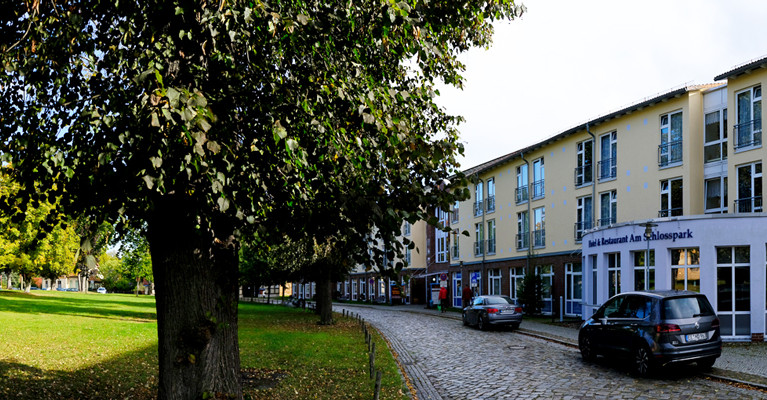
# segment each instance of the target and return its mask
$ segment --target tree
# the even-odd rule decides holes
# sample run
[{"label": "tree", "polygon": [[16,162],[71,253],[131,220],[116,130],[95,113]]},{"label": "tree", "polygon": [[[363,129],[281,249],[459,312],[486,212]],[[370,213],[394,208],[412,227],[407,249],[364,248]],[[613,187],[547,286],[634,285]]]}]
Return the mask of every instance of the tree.
[{"label": "tree", "polygon": [[138,295],[143,280],[153,281],[151,255],[149,249],[149,245],[145,237],[136,231],[131,231],[122,237],[120,249],[121,260],[123,275],[135,280],[136,284],[135,291],[136,295]]},{"label": "tree", "polygon": [[544,289],[541,277],[540,275],[536,274],[534,270],[530,269],[525,274],[522,281],[519,286],[517,295],[523,308],[525,313],[532,315],[536,315],[540,313],[543,307],[543,291]]},{"label": "tree", "polygon": [[[268,228],[299,236],[332,208],[336,221],[353,221],[361,207],[368,207],[343,235],[363,242],[375,225],[377,237],[393,238],[403,221],[427,217],[419,210],[449,205],[460,182],[446,180],[457,170],[456,155],[463,151],[454,126],[461,119],[446,115],[434,102],[436,80],[460,87],[462,66],[457,57],[463,50],[489,44],[494,19],[510,19],[522,11],[510,1],[307,2],[189,1],[135,1],[78,0],[67,2],[18,2],[10,6],[13,16],[0,25],[0,48],[5,74],[0,76],[1,152],[25,190],[19,197],[17,208],[42,199],[61,199],[66,214],[119,221],[119,229],[147,227],[157,294],[160,377],[158,398],[242,397],[237,342],[238,235],[245,230],[264,232]],[[33,183],[45,191],[32,191]]]}]

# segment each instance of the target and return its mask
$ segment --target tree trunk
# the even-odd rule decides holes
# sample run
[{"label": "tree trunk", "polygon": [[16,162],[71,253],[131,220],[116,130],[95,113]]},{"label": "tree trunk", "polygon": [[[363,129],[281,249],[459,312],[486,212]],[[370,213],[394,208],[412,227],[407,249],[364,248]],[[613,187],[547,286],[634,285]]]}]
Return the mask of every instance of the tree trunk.
[{"label": "tree trunk", "polygon": [[207,230],[205,218],[199,220],[194,207],[186,205],[177,196],[168,195],[156,202],[148,227],[155,283],[159,345],[159,400],[178,400],[210,398],[242,399],[237,317],[238,259],[233,225],[222,217],[214,221]]},{"label": "tree trunk", "polygon": [[329,325],[333,323],[332,306],[332,289],[331,272],[330,268],[325,268],[326,270],[318,280],[317,282],[316,305],[316,310],[320,317],[320,325]]}]

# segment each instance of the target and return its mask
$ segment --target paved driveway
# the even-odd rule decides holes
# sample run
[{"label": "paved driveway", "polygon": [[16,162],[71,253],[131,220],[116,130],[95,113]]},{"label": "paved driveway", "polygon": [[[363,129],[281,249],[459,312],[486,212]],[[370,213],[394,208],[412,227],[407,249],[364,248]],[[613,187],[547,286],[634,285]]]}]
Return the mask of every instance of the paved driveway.
[{"label": "paved driveway", "polygon": [[676,399],[767,399],[767,392],[744,389],[705,379],[684,366],[666,370],[659,376],[648,379],[636,378],[613,361],[601,360],[595,364],[583,362],[577,350],[510,331],[480,331],[466,327],[456,320],[427,315],[376,308],[345,306],[335,306],[336,310],[346,309],[360,315],[384,334],[397,352],[406,372],[418,390],[418,400],[457,399]]}]

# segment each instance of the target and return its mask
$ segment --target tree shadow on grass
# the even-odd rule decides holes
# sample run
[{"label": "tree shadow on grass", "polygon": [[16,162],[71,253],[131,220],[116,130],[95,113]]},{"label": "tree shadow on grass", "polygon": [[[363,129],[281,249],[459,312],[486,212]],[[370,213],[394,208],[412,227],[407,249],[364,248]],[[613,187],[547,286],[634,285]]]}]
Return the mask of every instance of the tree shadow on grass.
[{"label": "tree shadow on grass", "polygon": [[46,370],[9,360],[0,360],[0,398],[5,399],[34,400],[103,399],[118,399],[147,400],[156,398],[158,377],[157,358],[157,346],[151,346],[102,361],[80,369],[71,371],[57,370]]},{"label": "tree shadow on grass", "polygon": [[72,297],[68,294],[46,295],[30,294],[22,292],[0,291],[0,306],[3,311],[16,312],[28,314],[50,314],[113,319],[126,320],[133,320],[141,322],[151,322],[156,321],[156,311],[154,301],[138,301],[134,302],[108,296],[92,295],[83,295]]}]

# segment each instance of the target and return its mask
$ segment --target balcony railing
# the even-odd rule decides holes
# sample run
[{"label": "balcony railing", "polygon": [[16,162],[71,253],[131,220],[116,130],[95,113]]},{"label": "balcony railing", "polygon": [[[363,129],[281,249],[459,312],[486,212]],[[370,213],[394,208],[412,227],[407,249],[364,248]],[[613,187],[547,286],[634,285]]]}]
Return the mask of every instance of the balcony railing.
[{"label": "balcony railing", "polygon": [[495,203],[495,196],[490,196],[485,200],[486,206],[486,212],[489,213],[494,212],[496,204]]},{"label": "balcony railing", "polygon": [[761,212],[763,211],[762,204],[762,196],[756,196],[752,197],[734,200],[735,209],[737,213],[750,213]]},{"label": "balcony railing", "polygon": [[480,216],[483,214],[483,202],[481,201],[479,202],[475,202],[473,205],[474,215],[475,217]]},{"label": "balcony railing", "polygon": [[661,217],[667,217],[680,216],[683,214],[683,210],[682,206],[677,208],[665,209],[659,211],[658,216]]},{"label": "balcony railing", "polygon": [[575,168],[574,175],[574,182],[576,187],[585,185],[593,182],[592,164],[588,164],[583,166]]},{"label": "balcony railing", "polygon": [[683,152],[682,141],[681,140],[659,145],[658,150],[658,161],[659,167],[664,167],[673,164],[682,162],[682,156]]},{"label": "balcony railing", "polygon": [[762,127],[761,126],[761,119],[756,119],[751,121],[745,122],[734,126],[734,135],[735,139],[734,146],[735,150],[748,147],[756,146],[760,146],[762,141],[761,136]]},{"label": "balcony railing", "polygon": [[516,235],[516,241],[517,245],[516,246],[517,250],[523,250],[528,248],[529,246],[529,232],[524,232]]},{"label": "balcony railing", "polygon": [[459,247],[457,244],[452,246],[451,247],[451,254],[453,259],[455,260],[460,258]]},{"label": "balcony railing", "polygon": [[598,223],[600,227],[611,225],[616,223],[616,218],[614,217],[607,217],[605,218],[600,218],[598,221]]},{"label": "balcony railing", "polygon": [[531,184],[532,190],[532,198],[535,199],[541,198],[545,196],[545,181],[543,180],[538,180],[540,181],[536,181]]},{"label": "balcony railing", "polygon": [[585,231],[592,228],[592,222],[590,221],[584,221],[580,222],[576,222],[574,225],[574,235],[576,242],[580,242],[582,239],[584,231]]},{"label": "balcony railing", "polygon": [[474,253],[475,257],[482,256],[484,251],[484,247],[485,241],[478,241],[474,243]]},{"label": "balcony railing", "polygon": [[604,159],[598,162],[599,180],[603,180],[616,178],[617,174],[617,157],[612,157],[614,158]]},{"label": "balcony railing", "polygon": [[486,241],[487,249],[487,254],[490,255],[495,254],[496,252],[496,241],[494,238]]},{"label": "balcony railing", "polygon": [[529,193],[528,186],[522,186],[524,187],[519,187],[515,189],[516,204],[520,204],[529,200]]},{"label": "balcony railing", "polygon": [[451,211],[451,223],[458,223],[459,221],[459,208],[453,208]]},{"label": "balcony railing", "polygon": [[533,231],[533,246],[536,247],[545,247],[546,240],[545,235],[545,229],[539,229],[541,230],[537,230]]}]

